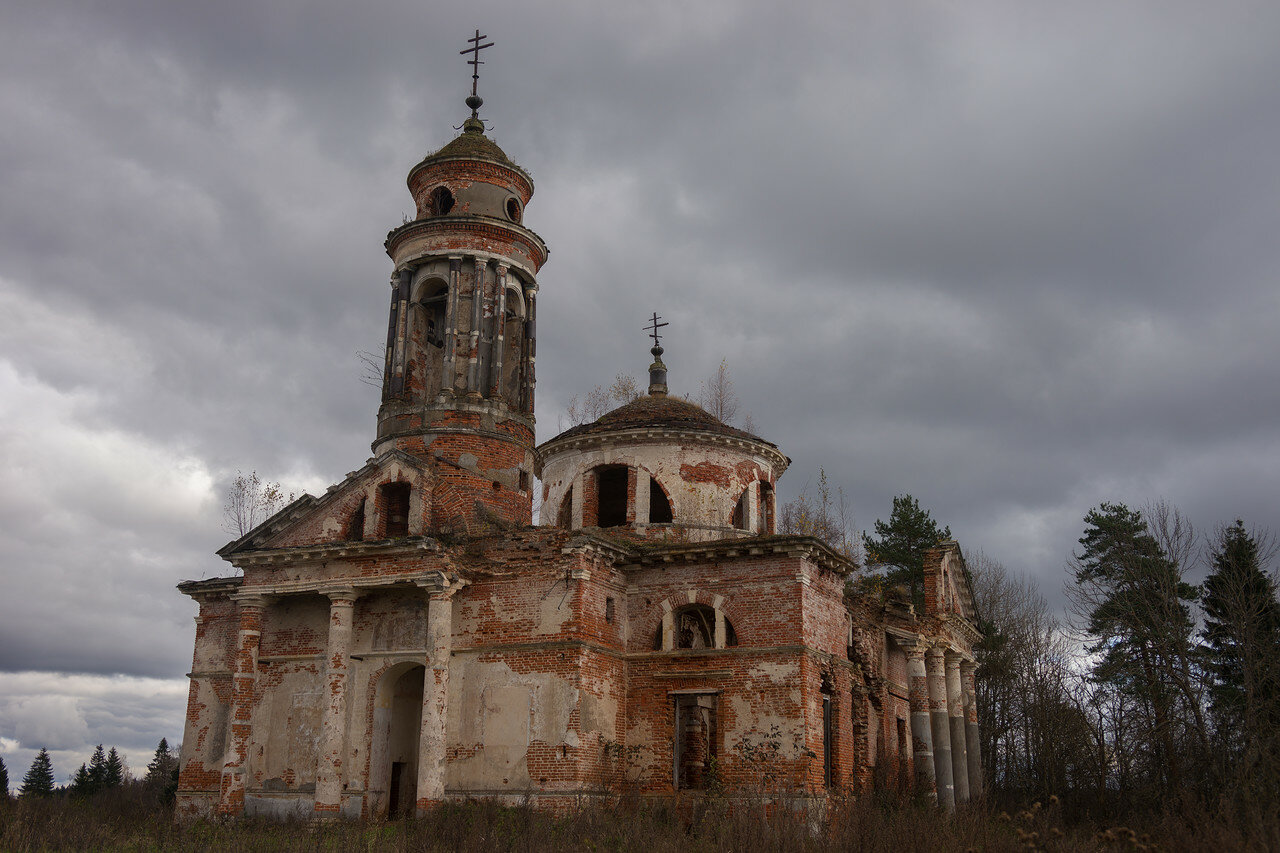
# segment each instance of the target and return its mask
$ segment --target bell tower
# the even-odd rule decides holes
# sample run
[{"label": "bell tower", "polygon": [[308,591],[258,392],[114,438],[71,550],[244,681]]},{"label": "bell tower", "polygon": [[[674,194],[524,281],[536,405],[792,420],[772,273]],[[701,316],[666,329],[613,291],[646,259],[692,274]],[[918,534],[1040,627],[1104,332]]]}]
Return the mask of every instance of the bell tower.
[{"label": "bell tower", "polygon": [[530,524],[534,467],[534,428],[536,277],[549,252],[541,237],[523,225],[525,209],[534,192],[533,180],[488,137],[478,111],[483,102],[476,92],[480,51],[493,45],[477,31],[470,48],[473,88],[465,103],[472,110],[455,139],[411,168],[407,182],[416,206],[416,218],[389,233],[385,247],[394,264],[382,394],[374,455],[396,448],[424,460],[434,472],[430,519],[433,529],[465,533],[494,520]]}]

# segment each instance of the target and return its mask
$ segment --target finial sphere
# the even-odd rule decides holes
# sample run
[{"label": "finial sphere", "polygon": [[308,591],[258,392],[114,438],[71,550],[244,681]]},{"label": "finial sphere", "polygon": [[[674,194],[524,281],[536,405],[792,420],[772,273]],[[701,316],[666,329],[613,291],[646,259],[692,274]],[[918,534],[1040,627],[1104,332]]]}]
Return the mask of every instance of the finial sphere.
[{"label": "finial sphere", "polygon": [[478,110],[483,104],[483,99],[475,94],[467,97],[465,102],[468,107],[474,111]]}]

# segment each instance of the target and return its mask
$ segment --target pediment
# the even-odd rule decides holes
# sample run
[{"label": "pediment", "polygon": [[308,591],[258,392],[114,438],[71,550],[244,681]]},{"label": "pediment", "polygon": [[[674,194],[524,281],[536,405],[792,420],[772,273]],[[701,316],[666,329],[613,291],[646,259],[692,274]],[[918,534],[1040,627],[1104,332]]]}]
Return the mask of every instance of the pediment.
[{"label": "pediment", "polygon": [[332,486],[322,496],[302,495],[238,539],[228,543],[216,553],[225,559],[232,560],[234,556],[256,551],[309,546],[346,541],[375,541],[387,537],[388,528],[386,492],[379,492],[389,484],[397,484],[398,493],[407,492],[408,518],[405,531],[394,530],[397,535],[423,535],[429,511],[432,473],[426,462],[400,450],[392,449],[373,459]]}]

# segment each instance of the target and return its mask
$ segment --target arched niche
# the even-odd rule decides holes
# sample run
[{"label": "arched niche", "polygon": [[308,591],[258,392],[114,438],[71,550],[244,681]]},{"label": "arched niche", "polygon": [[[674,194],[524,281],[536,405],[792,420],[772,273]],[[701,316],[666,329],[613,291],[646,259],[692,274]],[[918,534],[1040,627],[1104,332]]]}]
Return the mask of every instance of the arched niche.
[{"label": "arched niche", "polygon": [[414,287],[409,313],[406,377],[409,390],[429,399],[440,391],[442,380],[449,290],[447,282],[441,278],[433,276],[425,278]]}]

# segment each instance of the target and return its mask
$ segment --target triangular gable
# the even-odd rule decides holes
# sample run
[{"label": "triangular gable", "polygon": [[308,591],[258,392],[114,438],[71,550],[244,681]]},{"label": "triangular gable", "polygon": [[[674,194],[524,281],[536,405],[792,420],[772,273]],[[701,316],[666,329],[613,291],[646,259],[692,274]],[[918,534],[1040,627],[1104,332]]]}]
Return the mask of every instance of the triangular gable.
[{"label": "triangular gable", "polygon": [[[238,554],[255,551],[354,540],[375,540],[383,538],[387,533],[386,502],[379,490],[390,483],[406,484],[408,492],[408,528],[403,535],[425,535],[430,514],[431,474],[429,466],[414,456],[393,448],[347,476],[341,482],[329,487],[323,496],[303,495],[239,538],[224,546],[216,553],[228,561]],[[360,516],[361,507],[364,514],[362,524]]]}]

